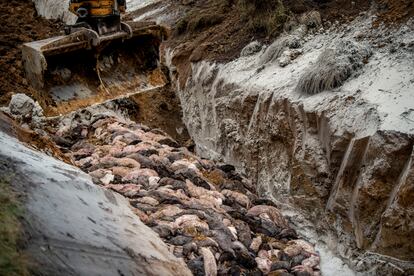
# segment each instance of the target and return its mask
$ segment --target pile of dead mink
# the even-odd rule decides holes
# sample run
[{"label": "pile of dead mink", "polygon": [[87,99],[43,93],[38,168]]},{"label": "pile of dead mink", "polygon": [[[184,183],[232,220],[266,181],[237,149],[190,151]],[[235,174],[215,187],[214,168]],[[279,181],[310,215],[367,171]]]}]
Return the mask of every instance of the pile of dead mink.
[{"label": "pile of dead mink", "polygon": [[87,120],[74,119],[63,121],[55,138],[64,141],[71,141],[68,153],[73,159],[76,165],[89,174],[97,184],[120,193],[129,199],[137,214],[144,223],[157,232],[177,257],[183,258],[194,275],[320,275],[319,266],[320,259],[312,244],[298,238],[296,233],[272,202],[257,197],[252,183],[230,165],[218,165],[211,161],[199,158],[157,128],[152,130],[143,125],[101,114],[97,116],[91,114]]}]

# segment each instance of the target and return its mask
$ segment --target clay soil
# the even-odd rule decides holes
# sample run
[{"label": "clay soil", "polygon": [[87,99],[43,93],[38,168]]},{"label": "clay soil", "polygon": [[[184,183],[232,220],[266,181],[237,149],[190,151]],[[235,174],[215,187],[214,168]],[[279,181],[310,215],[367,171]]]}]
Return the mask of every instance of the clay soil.
[{"label": "clay soil", "polygon": [[[151,128],[156,128],[161,129],[175,139],[180,145],[191,146],[191,142],[190,137],[184,124],[181,119],[182,115],[181,106],[179,100],[176,95],[174,90],[168,85],[158,91],[151,91],[143,93],[140,93],[130,97],[129,100],[133,102],[133,104],[125,107],[130,112],[130,116],[134,121],[139,122]],[[117,102],[122,106],[119,102],[123,102],[122,101]]]},{"label": "clay soil", "polygon": [[30,0],[15,0],[11,1],[5,0],[0,0],[0,106],[7,104],[10,98],[13,93],[25,93],[31,95],[32,91],[24,76],[23,67],[21,59],[21,46],[23,43],[46,38],[56,35],[61,31],[62,23],[47,20],[42,18],[37,15],[34,5]]}]

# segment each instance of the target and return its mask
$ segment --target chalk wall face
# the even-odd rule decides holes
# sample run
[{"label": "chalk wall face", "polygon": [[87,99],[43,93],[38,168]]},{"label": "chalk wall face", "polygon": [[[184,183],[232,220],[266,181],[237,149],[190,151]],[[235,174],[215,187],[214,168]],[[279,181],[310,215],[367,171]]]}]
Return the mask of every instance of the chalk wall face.
[{"label": "chalk wall face", "polygon": [[[37,11],[39,15],[44,17],[47,19],[58,19],[62,20],[65,24],[75,24],[77,17],[68,10],[69,4],[69,0],[33,0]],[[138,10],[143,9],[150,5],[154,5],[163,1],[159,0],[127,0],[127,12],[130,13]],[[145,12],[141,14],[138,19],[139,20],[147,19],[146,16],[153,16],[149,19],[154,19],[154,16],[164,17],[170,18],[172,15],[166,8],[169,2],[165,1],[166,3],[162,7],[158,8],[157,13],[150,11],[147,15]],[[166,14],[162,13],[166,10]]]},{"label": "chalk wall face", "polygon": [[[68,24],[73,24],[76,20],[76,16],[69,12],[68,9],[69,4],[69,0],[32,0],[35,4],[38,14],[48,19],[60,19],[64,22]],[[128,11],[130,12],[144,7],[146,6],[160,1],[158,0],[146,0],[142,1],[134,0],[128,0],[127,3]]]},{"label": "chalk wall face", "polygon": [[[413,64],[405,61],[413,57],[411,50],[401,48],[391,56],[387,50],[373,47],[370,41],[357,41],[352,37],[354,32],[371,25],[362,20],[351,23],[352,31],[331,30],[320,34],[293,33],[282,36],[272,44],[258,47],[258,53],[246,54],[231,62],[224,64],[203,61],[191,64],[190,76],[177,86],[183,109],[183,119],[200,155],[230,163],[245,171],[256,185],[260,194],[277,200],[291,207],[287,212],[295,211],[312,221],[321,238],[325,233],[338,237],[334,243],[327,239],[337,253],[346,259],[351,259],[353,268],[361,272],[378,266],[381,271],[382,254],[397,258],[393,264],[408,272],[405,261],[413,261],[413,225],[411,221],[413,212],[412,189],[414,130],[411,107],[414,103]],[[298,82],[309,72],[324,75],[319,64],[330,51],[338,52],[336,60],[356,61],[355,55],[349,58],[348,53],[365,56],[367,60],[360,66],[351,66],[354,71],[336,86],[313,95],[303,92]],[[167,53],[172,68],[184,68],[179,46]],[[414,34],[403,27],[393,33],[393,40],[410,40]],[[299,38],[301,47],[291,49],[291,40]],[[183,80],[178,77],[187,73],[177,69],[176,82]],[[360,259],[350,256],[355,252],[365,252]],[[391,265],[386,271],[393,275],[399,275]],[[284,62],[286,56],[290,58],[289,63]]]},{"label": "chalk wall face", "polygon": [[73,24],[76,20],[76,16],[69,12],[68,8],[69,6],[69,0],[33,0],[34,3],[36,7],[38,14],[46,18],[47,19],[60,19],[64,22],[68,24]]}]

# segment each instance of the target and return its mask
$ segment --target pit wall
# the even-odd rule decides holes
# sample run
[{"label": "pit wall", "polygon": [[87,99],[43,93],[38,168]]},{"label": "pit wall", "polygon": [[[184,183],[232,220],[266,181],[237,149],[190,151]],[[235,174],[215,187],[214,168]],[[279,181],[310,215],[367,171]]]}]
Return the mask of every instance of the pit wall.
[{"label": "pit wall", "polygon": [[[36,9],[39,15],[48,19],[58,19],[62,20],[65,24],[75,24],[77,17],[69,11],[69,4],[70,0],[32,0],[36,7]],[[157,2],[160,0],[126,0],[127,4],[128,12],[131,12]]]},{"label": "pit wall", "polygon": [[[302,101],[292,99],[279,91],[263,90],[252,87],[243,87],[231,81],[223,74],[221,65],[203,62],[192,65],[192,73],[185,86],[178,91],[182,103],[184,120],[200,155],[236,165],[240,170],[245,171],[256,184],[261,195],[270,197],[300,212],[313,223],[317,232],[324,236],[333,236],[336,241],[331,249],[349,261],[350,265],[357,271],[371,271],[372,275],[413,273],[414,249],[414,180],[413,149],[414,139],[412,135],[390,130],[380,130],[378,115],[370,104],[361,102],[357,97],[347,95],[331,97],[317,108],[306,108]],[[349,110],[352,114],[347,114],[344,110]]]},{"label": "pit wall", "polygon": [[[271,197],[283,202],[287,201],[305,212],[320,232],[334,232],[342,246],[337,248],[344,257],[350,257],[352,251],[370,251],[408,261],[413,261],[414,239],[414,195],[413,136],[393,131],[377,131],[371,135],[356,138],[354,133],[347,131],[339,135],[337,122],[332,124],[332,120],[339,120],[338,116],[322,112],[314,112],[305,110],[302,104],[278,97],[273,93],[252,90],[246,91],[234,84],[225,84],[223,80],[217,82],[217,68],[213,65],[202,64],[193,66],[193,76],[179,93],[184,110],[184,120],[200,155],[229,162],[247,173],[256,184],[260,193]],[[369,108],[357,115],[356,120],[363,120],[370,116]],[[343,99],[335,105],[359,105]],[[411,267],[410,263],[395,261],[396,264]]]},{"label": "pit wall", "polygon": [[35,5],[37,11],[39,15],[47,19],[59,19],[68,24],[74,24],[76,21],[76,16],[69,11],[69,0],[32,0]]}]

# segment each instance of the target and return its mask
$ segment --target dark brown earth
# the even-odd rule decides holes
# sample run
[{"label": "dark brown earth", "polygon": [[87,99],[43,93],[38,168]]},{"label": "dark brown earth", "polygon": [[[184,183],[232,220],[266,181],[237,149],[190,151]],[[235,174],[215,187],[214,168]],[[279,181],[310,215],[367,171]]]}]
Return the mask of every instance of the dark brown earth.
[{"label": "dark brown earth", "polygon": [[378,0],[379,18],[378,23],[384,22],[390,24],[394,24],[399,23],[406,20],[414,15],[414,0]]},{"label": "dark brown earth", "polygon": [[33,94],[24,76],[21,58],[21,45],[23,43],[46,38],[55,35],[60,31],[62,24],[58,22],[50,21],[42,18],[37,15],[34,5],[30,0],[0,0],[0,106],[6,104],[13,93],[20,93]]},{"label": "dark brown earth", "polygon": [[[256,30],[248,28],[248,19],[244,18],[237,4],[239,0],[229,0],[223,1],[211,0],[207,1],[203,0],[185,1],[172,0],[175,5],[181,5],[180,10],[184,10],[184,17],[178,21],[167,44],[168,48],[175,48],[175,55],[173,63],[178,68],[180,84],[184,84],[190,72],[190,63],[202,60],[221,62],[227,62],[237,58],[243,47],[251,41],[258,40],[264,43],[268,43],[281,33],[283,27],[267,33],[262,30]],[[414,5],[412,0],[289,0],[283,0],[286,17],[281,19],[289,20],[303,13],[315,10],[319,11],[323,22],[340,22],[346,24],[363,12],[367,11],[372,7],[377,7],[378,19],[372,27],[376,27],[380,23],[400,23],[414,15]],[[260,4],[264,1],[252,1]]]},{"label": "dark brown earth", "polygon": [[151,128],[156,128],[161,129],[171,136],[181,145],[187,145],[191,144],[189,135],[187,131],[186,127],[182,121],[182,111],[180,102],[175,92],[170,85],[168,85],[161,89],[137,94],[130,97],[126,100],[120,100],[116,102],[121,106],[119,107],[125,107],[124,109],[129,111],[129,115],[132,120],[142,123]]},{"label": "dark brown earth", "polygon": [[[237,57],[244,46],[254,40],[258,40],[264,43],[268,43],[280,34],[283,29],[283,22],[305,12],[315,10],[319,10],[324,21],[349,21],[361,12],[369,8],[369,1],[363,0],[350,1],[350,0],[319,1],[305,0],[283,1],[284,15],[280,17],[281,25],[270,32],[260,28],[254,29],[248,27],[251,16],[242,16],[244,12],[236,0],[219,1],[215,0],[203,1],[205,0],[198,0],[194,1],[177,1],[177,5],[181,5],[185,15],[177,23],[172,33],[172,37],[167,44],[169,48],[176,48],[173,62],[178,68],[180,82],[182,86],[190,73],[190,63],[202,60],[207,60],[221,62],[227,62]],[[260,14],[252,15],[258,18],[268,15],[265,10],[264,15]],[[182,4],[185,2],[189,2],[189,4]]]}]

